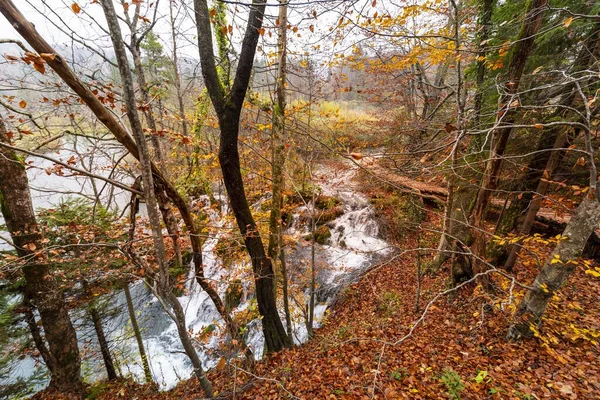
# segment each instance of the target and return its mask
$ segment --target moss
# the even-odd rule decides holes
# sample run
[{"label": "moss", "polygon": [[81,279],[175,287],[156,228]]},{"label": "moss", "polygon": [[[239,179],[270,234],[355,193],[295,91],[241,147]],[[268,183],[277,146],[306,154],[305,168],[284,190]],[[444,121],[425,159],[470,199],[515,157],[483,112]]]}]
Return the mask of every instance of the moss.
[{"label": "moss", "polygon": [[320,195],[315,198],[315,206],[320,209],[322,210],[326,210],[331,209],[341,204],[340,200],[334,197],[322,195]]},{"label": "moss", "polygon": [[344,211],[342,207],[337,207],[319,212],[316,217],[316,223],[319,225],[323,225],[328,223],[329,222],[334,220],[344,214]]},{"label": "moss", "polygon": [[243,294],[243,287],[241,279],[234,279],[228,287],[226,291],[225,300],[225,305],[228,310],[232,310],[240,305]]},{"label": "moss", "polygon": [[[325,225],[321,225],[316,228],[314,235],[315,242],[320,244],[323,245],[327,244],[327,243],[331,237],[331,233],[330,229],[326,226]],[[306,240],[312,240],[313,236],[312,234],[310,234],[305,237]]]},{"label": "moss", "polygon": [[414,232],[425,218],[425,213],[418,197],[413,195],[401,194],[391,192],[384,195],[371,198],[371,202],[381,220],[380,226],[382,234],[386,237],[393,237],[404,232]]}]

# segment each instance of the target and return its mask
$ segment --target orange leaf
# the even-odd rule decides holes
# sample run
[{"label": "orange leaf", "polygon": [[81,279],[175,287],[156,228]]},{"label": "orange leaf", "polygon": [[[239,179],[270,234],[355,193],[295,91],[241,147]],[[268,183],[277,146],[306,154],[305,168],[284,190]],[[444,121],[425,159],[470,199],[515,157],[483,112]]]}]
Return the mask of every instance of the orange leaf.
[{"label": "orange leaf", "polygon": [[81,10],[80,6],[76,3],[74,3],[76,2],[72,3],[71,8],[72,9],[74,13],[78,14],[82,11]]},{"label": "orange leaf", "polygon": [[19,102],[19,106],[24,109],[25,108],[27,107],[27,102],[24,100],[22,100]]},{"label": "orange leaf", "polygon": [[40,55],[42,59],[43,59],[46,61],[54,61],[55,57],[56,59],[56,54],[52,53],[41,53]]},{"label": "orange leaf", "polygon": [[45,73],[45,68],[44,63],[37,60],[34,60],[33,65],[34,68],[39,72],[43,74]]},{"label": "orange leaf", "polygon": [[567,29],[569,27],[573,20],[573,17],[570,17],[566,19],[564,23],[564,25]]}]

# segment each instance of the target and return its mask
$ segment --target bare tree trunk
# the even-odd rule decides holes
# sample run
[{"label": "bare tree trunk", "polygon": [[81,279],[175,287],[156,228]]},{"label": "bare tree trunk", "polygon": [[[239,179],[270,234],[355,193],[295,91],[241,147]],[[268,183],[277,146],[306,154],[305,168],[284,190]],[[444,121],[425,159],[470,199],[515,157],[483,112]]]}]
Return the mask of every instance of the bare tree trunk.
[{"label": "bare tree trunk", "polygon": [[[535,38],[541,27],[543,12],[548,0],[530,0],[520,33],[518,38],[509,64],[508,71],[503,88],[503,93],[499,101],[499,108],[496,122],[498,127],[493,130],[490,148],[490,155],[486,165],[481,185],[476,198],[473,210],[470,216],[470,221],[474,238],[473,251],[478,257],[485,258],[486,250],[486,239],[484,229],[484,220],[491,197],[498,184],[499,176],[502,160],[517,114],[517,107],[513,103],[516,99],[522,74],[527,60],[533,49]],[[486,266],[478,261],[475,265],[475,272],[480,272]]]},{"label": "bare tree trunk", "polygon": [[476,73],[476,86],[477,90],[474,101],[474,128],[479,129],[482,107],[483,107],[484,87],[486,72],[485,58],[487,54],[487,43],[490,35],[491,21],[494,8],[495,8],[496,0],[480,0],[481,6],[479,15],[478,28],[478,41],[479,43],[477,52]]},{"label": "bare tree trunk", "polygon": [[252,68],[266,4],[265,0],[254,0],[252,4],[235,78],[230,91],[226,94],[226,85],[219,79],[215,61],[209,11],[206,0],[195,0],[194,4],[198,33],[198,41],[203,78],[219,120],[220,136],[219,158],[224,182],[232,209],[252,262],[258,307],[261,316],[267,351],[278,351],[291,345],[278,313],[274,291],[274,274],[271,260],[267,255],[246,197],[241,173],[238,143],[241,111],[252,72]]},{"label": "bare tree trunk", "polygon": [[[541,207],[546,193],[548,189],[550,179],[559,163],[561,156],[561,152],[559,149],[563,148],[567,140],[567,133],[564,129],[556,140],[554,145],[554,149],[551,154],[541,178],[536,189],[536,193],[528,207],[527,213],[519,230],[519,236],[523,236],[529,234],[533,225],[535,218]],[[523,245],[523,239],[521,239],[512,245],[507,259],[504,265],[504,269],[511,272],[517,260]]]},{"label": "bare tree trunk", "polygon": [[[534,192],[542,177],[550,159],[555,152],[549,149],[556,148],[555,143],[567,127],[558,125],[542,131],[534,154],[526,167],[526,172],[519,177],[515,190],[521,192],[521,196],[512,202],[500,224],[499,233],[506,233],[512,231],[521,222],[524,210],[527,210],[534,196]],[[583,42],[571,69],[572,73],[584,70],[600,57],[600,24],[596,23],[591,29],[591,33]],[[547,120],[552,121],[565,119],[572,115],[576,94],[573,83],[563,87],[563,92],[557,103],[559,107]],[[564,149],[558,157],[560,161],[564,154]]]},{"label": "bare tree trunk", "polygon": [[[84,391],[80,375],[80,367],[81,363],[76,334],[71,322],[62,292],[51,273],[46,253],[41,251],[44,247],[33,207],[25,168],[13,150],[0,148],[0,208],[18,255],[27,260],[23,270],[25,281],[25,295],[28,301],[38,309],[48,347],[43,346],[39,350],[44,357],[51,374],[50,386],[64,393],[82,395]],[[0,142],[9,143],[9,138],[3,121],[0,117]],[[37,345],[43,344],[38,331],[31,331]]]},{"label": "bare tree trunk", "polygon": [[126,299],[128,311],[130,319],[138,347],[141,359],[145,377],[146,383],[150,383],[154,381],[153,380],[148,358],[146,353],[145,348],[135,312],[135,310],[128,283],[124,284],[124,292]]},{"label": "bare tree trunk", "polygon": [[287,267],[283,242],[280,242],[280,260],[282,279],[282,291],[285,317],[286,321],[286,331],[291,343],[293,343],[293,332],[291,315],[289,302],[288,279]]},{"label": "bare tree trunk", "polygon": [[[185,113],[185,107],[181,84],[181,76],[179,71],[178,52],[176,29],[175,24],[176,24],[174,12],[174,5],[176,4],[175,0],[170,0],[169,9],[170,23],[172,39],[173,68],[174,74],[174,82],[178,104],[179,117],[181,124],[183,137],[189,137],[188,125]],[[188,148],[189,147],[186,143],[186,153],[189,154],[190,152]],[[191,165],[191,161],[188,154],[187,160]]]},{"label": "bare tree trunk", "polygon": [[309,292],[309,301],[308,308],[307,329],[308,337],[313,339],[314,335],[313,327],[314,323],[314,315],[316,288],[316,261],[315,257],[316,237],[316,219],[315,196],[314,188],[312,192],[311,211],[311,270]]},{"label": "bare tree trunk", "polygon": [[[284,311],[286,319],[287,332],[291,339],[291,321],[287,288],[287,273],[285,264],[285,250],[283,246],[283,236],[281,216],[281,210],[283,206],[283,198],[285,153],[286,131],[285,123],[286,93],[287,47],[287,0],[280,0],[279,10],[278,57],[277,80],[275,92],[277,97],[273,108],[272,127],[272,156],[271,160],[272,172],[272,202],[269,223],[270,233],[268,247],[268,254],[272,261],[275,277],[280,271],[283,290]],[[274,283],[275,294],[277,297],[277,278]],[[281,267],[278,272],[277,263],[279,258]]]},{"label": "bare tree trunk", "polygon": [[115,12],[112,0],[102,0],[101,2],[108,25],[123,85],[123,93],[127,110],[127,114],[139,152],[139,156],[142,172],[142,182],[144,197],[146,202],[148,215],[158,267],[157,279],[158,295],[173,309],[175,322],[177,326],[180,339],[187,355],[193,364],[194,372],[208,398],[213,396],[212,386],[205,376],[201,362],[193,346],[185,325],[185,316],[178,300],[172,293],[172,286],[169,281],[168,265],[166,263],[166,254],[163,239],[157,199],[154,190],[154,181],[150,155],[145,139],[140,118],[137,111],[132,75],[128,62],[126,53],[117,16]]},{"label": "bare tree trunk", "polygon": [[[88,310],[94,326],[100,348],[108,379],[111,380],[117,379],[117,375],[115,369],[107,338],[103,329],[101,316],[97,306],[92,297],[88,309]],[[91,296],[87,281],[84,279],[82,283],[87,296]]]},{"label": "bare tree trunk", "polygon": [[454,34],[455,47],[457,50],[455,67],[457,76],[456,90],[456,128],[454,132],[455,136],[455,143],[452,149],[451,158],[451,170],[448,179],[448,192],[443,221],[442,233],[438,247],[438,251],[433,262],[434,269],[440,266],[448,257],[448,251],[449,245],[452,241],[450,238],[454,225],[453,216],[455,208],[454,201],[456,187],[459,144],[463,136],[464,123],[463,118],[464,113],[463,90],[463,82],[461,56],[459,50],[461,46],[460,29],[460,12],[458,4],[455,0],[451,0],[452,10],[453,15],[448,19],[451,21]]}]

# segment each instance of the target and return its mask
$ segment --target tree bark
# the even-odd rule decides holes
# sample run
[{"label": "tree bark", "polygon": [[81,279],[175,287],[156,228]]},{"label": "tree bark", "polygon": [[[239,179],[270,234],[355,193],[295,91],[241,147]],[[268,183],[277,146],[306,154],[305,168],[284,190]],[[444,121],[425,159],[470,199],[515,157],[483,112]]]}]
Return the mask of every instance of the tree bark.
[{"label": "tree bark", "polygon": [[[568,128],[561,125],[542,130],[535,153],[527,165],[525,173],[521,175],[517,182],[516,190],[522,194],[521,198],[513,200],[500,224],[499,233],[506,233],[514,230],[522,219],[524,210],[527,210],[534,197],[535,190],[541,179],[550,159],[556,151],[547,151],[554,147],[558,138],[563,135],[563,131]],[[600,23],[595,23],[592,28],[590,34],[583,42],[571,69],[571,73],[579,72],[584,70],[600,57]],[[552,115],[546,118],[550,121],[555,120],[563,120],[573,114],[574,103],[576,96],[574,83],[563,87],[563,92],[557,103],[559,107]],[[560,151],[559,160],[563,157],[564,151]]]},{"label": "tree bark", "polygon": [[126,283],[124,287],[124,291],[126,299],[128,311],[130,319],[138,347],[138,348],[142,362],[146,383],[150,383],[153,382],[153,379],[149,364],[148,358],[146,353],[145,348],[135,312],[135,310],[128,283]]},{"label": "tree bark", "polygon": [[[269,223],[270,233],[268,247],[268,255],[272,262],[275,275],[274,290],[277,297],[277,276],[280,272],[280,279],[282,283],[284,311],[286,319],[286,327],[288,335],[291,339],[291,319],[289,307],[287,273],[285,262],[285,249],[283,245],[283,236],[281,216],[281,210],[283,206],[284,168],[286,158],[285,154],[286,130],[285,122],[286,94],[287,50],[287,0],[280,0],[279,8],[278,45],[278,56],[277,79],[275,91],[276,99],[273,107],[272,126],[272,155],[271,160],[272,174],[272,202]],[[278,258],[280,267],[278,271],[277,264]]]},{"label": "tree bark", "polygon": [[595,193],[587,197],[578,207],[562,235],[564,239],[560,241],[556,248],[548,258],[544,266],[533,283],[533,289],[529,290],[518,307],[516,315],[517,322],[510,327],[508,335],[509,339],[517,339],[531,336],[533,332],[530,327],[539,325],[548,304],[556,291],[562,287],[577,266],[577,260],[581,255],[588,239],[600,224],[600,204]]},{"label": "tree bark", "polygon": [[[100,348],[108,379],[111,380],[117,379],[117,376],[109,346],[102,324],[101,316],[97,306],[95,303],[93,298],[91,298],[88,309],[90,317],[92,320],[98,341]],[[83,287],[87,296],[91,296],[87,282],[84,278],[83,283]]]},{"label": "tree bark", "polygon": [[[491,197],[497,186],[503,157],[517,114],[517,107],[512,103],[519,100],[517,96],[519,85],[527,60],[533,49],[535,38],[542,25],[543,12],[548,0],[530,0],[520,33],[513,52],[503,88],[503,93],[500,98],[496,123],[497,127],[492,132],[491,137],[490,154],[470,218],[474,240],[472,251],[481,258],[485,260],[486,250],[486,240],[484,228],[484,220]],[[475,262],[475,273],[487,269],[482,262]]]},{"label": "tree bark", "polygon": [[[564,129],[556,139],[553,150],[548,161],[545,169],[539,181],[536,189],[536,193],[530,203],[525,217],[519,230],[519,236],[529,235],[536,216],[542,205],[544,197],[547,192],[549,186],[549,182],[558,164],[561,157],[561,150],[567,142],[568,133]],[[523,239],[512,245],[507,259],[504,265],[504,269],[511,272],[517,260],[523,245]]]},{"label": "tree bark", "polygon": [[213,396],[212,386],[205,376],[201,363],[185,326],[185,315],[177,298],[173,295],[170,280],[159,214],[158,203],[154,190],[154,181],[151,160],[138,113],[132,76],[123,42],[118,19],[113,6],[112,0],[102,0],[101,2],[108,25],[116,57],[123,86],[123,94],[127,110],[127,116],[137,145],[142,172],[142,184],[153,241],[156,260],[158,264],[157,285],[158,294],[173,310],[179,336],[187,356],[190,358],[194,368],[194,372],[208,398]]},{"label": "tree bark", "polygon": [[267,255],[246,197],[241,172],[238,144],[240,115],[252,72],[252,68],[266,4],[265,0],[253,0],[244,37],[237,71],[230,91],[226,95],[224,83],[220,80],[216,68],[209,12],[206,0],[194,0],[194,5],[198,35],[198,42],[203,78],[219,121],[220,134],[219,159],[224,182],[232,209],[252,262],[258,307],[261,317],[267,352],[278,351],[291,345],[278,313],[274,291],[274,274],[271,260]]},{"label": "tree bark", "polygon": [[[0,208],[18,255],[26,261],[23,271],[25,282],[25,295],[28,301],[38,309],[48,347],[38,348],[46,360],[51,374],[50,386],[63,393],[81,396],[84,391],[80,375],[81,363],[76,334],[71,322],[62,292],[51,273],[48,259],[43,249],[42,235],[37,224],[29,189],[27,175],[24,167],[14,151],[0,147]],[[4,122],[0,118],[0,141],[7,144],[9,140]],[[37,345],[41,344],[40,338],[36,338],[36,331],[31,331]]]},{"label": "tree bark", "polygon": [[474,101],[474,119],[473,124],[477,130],[480,124],[482,107],[483,107],[484,87],[486,72],[485,58],[487,54],[487,46],[486,44],[489,38],[493,11],[497,0],[480,0],[481,6],[478,23],[479,27],[478,38],[479,43],[477,52],[476,73],[476,93]]}]

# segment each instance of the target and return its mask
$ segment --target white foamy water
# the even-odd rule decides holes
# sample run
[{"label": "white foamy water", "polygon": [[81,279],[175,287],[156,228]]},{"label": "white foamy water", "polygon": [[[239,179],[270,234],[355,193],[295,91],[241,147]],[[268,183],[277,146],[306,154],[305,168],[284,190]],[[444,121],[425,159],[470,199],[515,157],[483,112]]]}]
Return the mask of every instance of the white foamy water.
[{"label": "white foamy water", "polygon": [[[350,164],[338,170],[321,165],[316,172],[316,180],[324,195],[339,198],[344,214],[328,223],[332,234],[327,244],[323,245],[316,244],[315,252],[318,287],[315,311],[315,327],[319,327],[330,303],[334,300],[338,291],[356,279],[376,258],[389,253],[389,248],[386,242],[378,238],[378,227],[373,217],[373,210],[367,198],[359,192],[355,177],[357,169]],[[191,365],[181,346],[175,325],[151,291],[140,281],[130,286],[154,379],[163,390],[172,388],[180,381],[191,377]],[[228,283],[234,278],[241,279],[244,287],[242,302],[232,313],[240,312],[250,306],[249,289],[253,286],[251,266],[248,259],[224,266],[214,250],[218,242],[229,231],[238,227],[226,216],[227,206],[224,197],[217,197],[221,204],[222,212],[211,208],[207,197],[200,199],[200,206],[209,217],[208,224],[212,227],[210,237],[204,242],[203,255],[205,276],[217,284],[219,294],[224,298]],[[191,268],[186,285],[186,293],[179,299],[185,311],[187,328],[192,334],[197,335],[209,328],[212,332],[207,341],[196,344],[205,368],[214,367],[222,355],[219,348],[226,334],[223,321],[206,293],[198,286]],[[143,381],[143,373],[136,343],[132,335],[123,292],[114,292],[110,303],[112,308],[122,311],[115,317],[105,320],[104,326],[114,354],[122,357],[121,371],[132,374],[138,381]],[[309,226],[301,226],[299,215],[311,208],[310,204],[298,208],[287,234],[297,239],[297,247],[286,249],[289,268],[305,278],[309,275],[310,244],[304,238],[309,232]],[[264,341],[259,319],[249,323],[246,339],[256,358],[261,358],[264,348]],[[300,310],[292,308],[294,340],[297,344],[308,340],[307,330]],[[83,324],[78,333],[82,336],[91,337],[86,346],[96,347],[92,326],[80,313],[73,313],[77,325]],[[91,358],[86,360],[91,380],[103,377],[103,366],[99,358]],[[292,278],[290,285],[296,285],[302,302],[308,302],[308,291]]]}]

